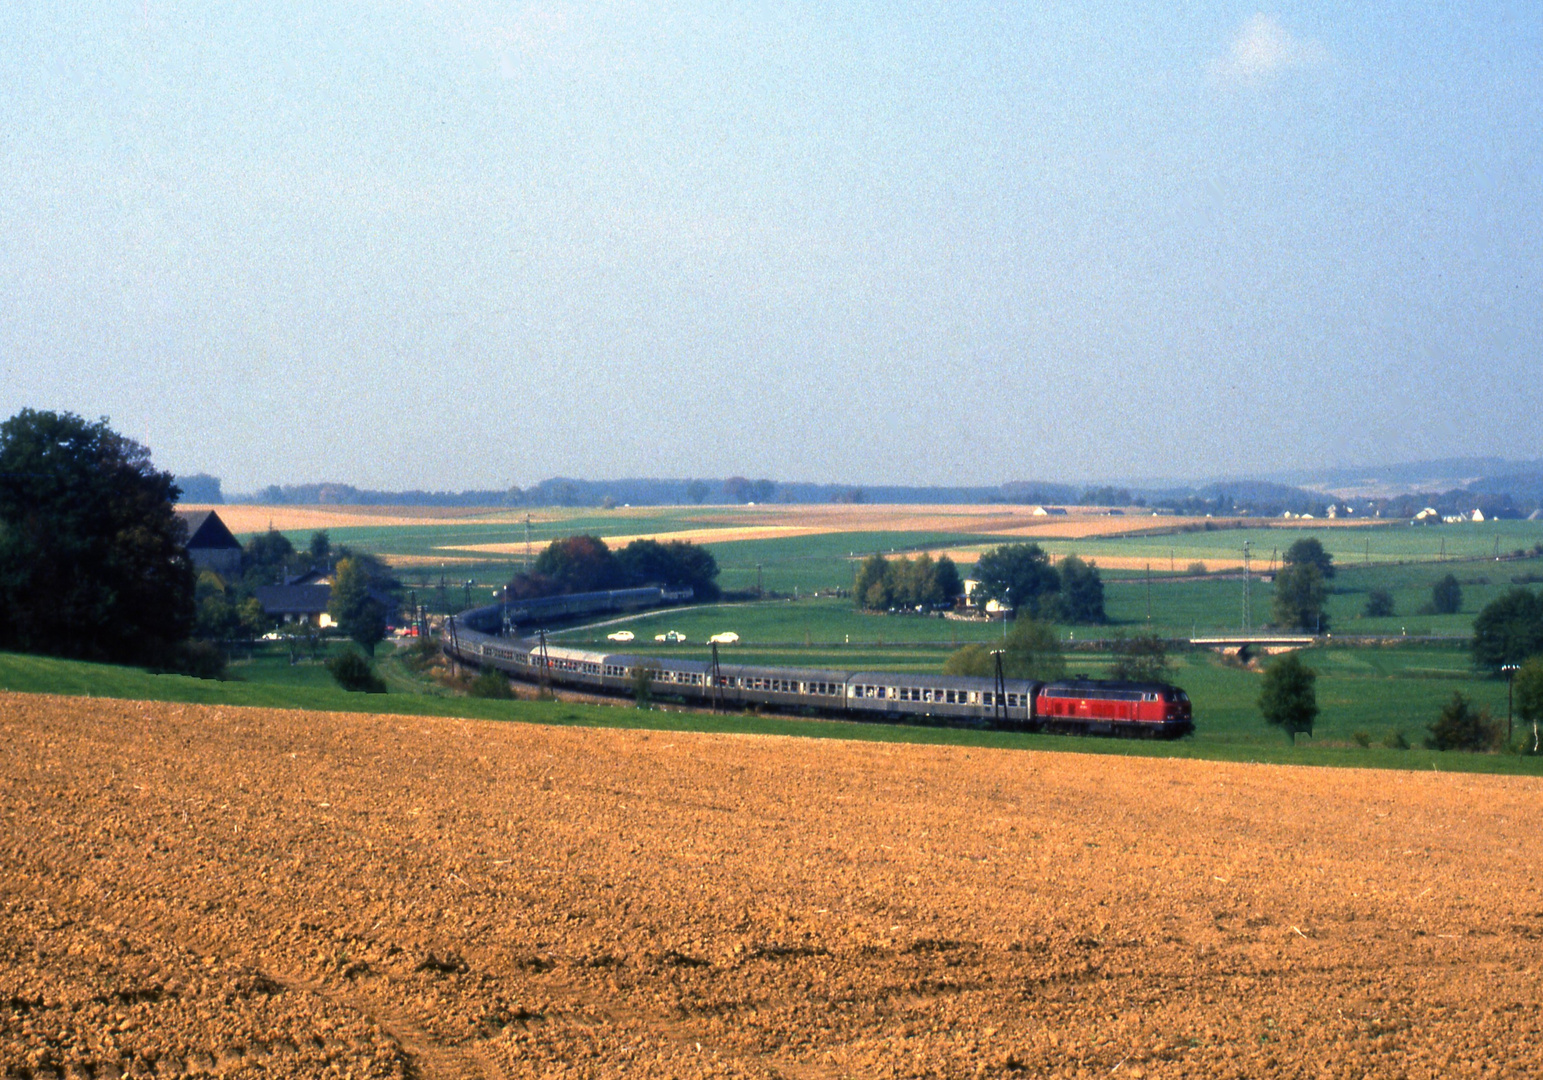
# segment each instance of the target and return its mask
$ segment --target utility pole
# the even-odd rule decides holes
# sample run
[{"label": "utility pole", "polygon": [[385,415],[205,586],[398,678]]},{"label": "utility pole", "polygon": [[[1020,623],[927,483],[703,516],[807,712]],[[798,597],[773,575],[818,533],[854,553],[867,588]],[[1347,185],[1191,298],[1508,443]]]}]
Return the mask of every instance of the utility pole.
[{"label": "utility pole", "polygon": [[531,517],[528,512],[525,517],[525,537],[523,571],[527,576],[530,572],[531,568],[532,543],[531,538]]},{"label": "utility pole", "polygon": [[994,650],[993,655],[995,659],[995,692],[993,706],[993,718],[1005,723],[1006,718],[1006,706],[1005,683],[1003,664],[1003,650]]},{"label": "utility pole", "polygon": [[711,671],[712,687],[713,712],[718,714],[722,709],[722,680],[719,663],[718,643],[714,640],[711,644],[712,652],[712,667]]},{"label": "utility pole", "polygon": [[1245,540],[1243,544],[1243,567],[1244,573],[1242,607],[1242,624],[1245,632],[1251,628],[1251,576],[1250,551],[1251,541]]},{"label": "utility pole", "polygon": [[1146,565],[1146,620],[1150,625],[1151,619],[1151,588],[1152,582],[1150,560]]},{"label": "utility pole", "polygon": [[1518,664],[1504,664],[1500,670],[1507,676],[1508,696],[1507,721],[1507,732],[1506,745],[1509,749],[1512,739],[1512,686],[1515,673],[1520,669]]},{"label": "utility pole", "polygon": [[547,632],[544,628],[538,631],[539,641],[539,665],[538,674],[539,696],[544,699],[551,697],[550,661],[547,648]]}]

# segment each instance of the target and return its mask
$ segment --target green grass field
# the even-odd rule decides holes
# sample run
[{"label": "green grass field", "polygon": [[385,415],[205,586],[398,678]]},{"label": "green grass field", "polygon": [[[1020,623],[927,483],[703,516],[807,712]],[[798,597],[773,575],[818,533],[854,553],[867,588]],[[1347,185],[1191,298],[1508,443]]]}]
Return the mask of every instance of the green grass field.
[{"label": "green grass field", "polygon": [[[1197,731],[1191,738],[1165,743],[900,726],[749,714],[717,715],[662,706],[649,709],[533,701],[499,702],[465,698],[411,674],[387,645],[381,647],[378,667],[392,691],[384,695],[349,694],[335,687],[322,665],[308,660],[293,666],[280,646],[232,665],[233,681],[217,682],[51,658],[0,653],[0,689],[37,693],[295,709],[448,716],[517,722],[765,734],[1035,749],[1104,754],[1179,757],[1345,767],[1405,768],[1543,774],[1543,758],[1504,754],[1439,753],[1418,748],[1426,727],[1455,690],[1505,720],[1506,684],[1474,675],[1462,648],[1447,646],[1313,649],[1302,655],[1319,672],[1318,693],[1321,711],[1315,735],[1293,744],[1261,721],[1256,706],[1260,673],[1231,665],[1209,652],[1178,654],[1173,677],[1193,698]],[[771,647],[724,650],[730,657],[754,662],[863,669],[936,671],[948,649],[918,645],[854,647]],[[1070,656],[1072,671],[1098,675],[1107,671],[1108,655],[1078,652]],[[1382,744],[1399,731],[1415,748],[1395,751]],[[706,649],[682,646],[671,651],[705,657]],[[1363,749],[1354,738],[1363,732],[1371,745]]]},{"label": "green grass field", "polygon": [[[1429,527],[1390,523],[1344,528],[1282,528],[1280,522],[1262,520],[1245,528],[1200,529],[1159,535],[1126,535],[1042,541],[1058,557],[1073,553],[1092,559],[1150,559],[1151,585],[1145,570],[1105,569],[1107,611],[1116,626],[1150,626],[1169,637],[1224,632],[1242,626],[1242,582],[1222,576],[1184,581],[1191,561],[1240,558],[1244,539],[1251,543],[1255,567],[1264,574],[1278,564],[1280,551],[1299,538],[1314,537],[1332,554],[1339,569],[1328,605],[1331,632],[1377,634],[1467,634],[1473,614],[1520,577],[1543,579],[1543,558],[1493,560],[1543,544],[1543,522],[1503,521]],[[874,552],[902,554],[930,548],[982,548],[1002,542],[1001,537],[935,532],[856,532],[707,544],[720,565],[720,585],[731,592],[755,589],[787,596],[851,587],[858,560]],[[384,555],[420,559],[455,555],[447,549],[486,542],[523,545],[524,525],[461,520],[432,525],[341,527],[329,530],[332,540]],[[418,564],[402,569],[401,579],[437,611],[441,572],[450,583],[443,608],[456,611],[465,604],[464,581],[473,580],[472,603],[490,603],[494,589],[521,567],[521,554],[480,557],[466,563]],[[688,508],[660,508],[619,513],[592,510],[567,512],[560,520],[535,524],[531,536],[536,551],[552,539],[584,531],[609,536],[699,527],[701,512]],[[1464,611],[1456,616],[1422,615],[1433,581],[1451,571],[1464,584]],[[1380,586],[1394,592],[1397,615],[1375,620],[1361,618],[1367,591]],[[1252,588],[1253,626],[1269,621],[1270,586],[1256,579]],[[714,521],[731,525],[742,509],[714,507]],[[286,535],[300,547],[310,535],[297,530]],[[852,628],[827,625],[825,631],[846,635]],[[808,629],[817,639],[823,628],[819,620]],[[1155,530],[1169,519],[1153,518]]]},{"label": "green grass field", "polygon": [[[1154,571],[1182,572],[1191,561],[1218,558],[1241,559],[1243,542],[1250,541],[1252,557],[1258,569],[1269,570],[1273,559],[1278,566],[1279,554],[1299,538],[1316,538],[1339,566],[1483,559],[1530,550],[1543,539],[1543,523],[1531,521],[1496,521],[1434,526],[1413,526],[1402,522],[1349,527],[1313,528],[1262,520],[1242,528],[1226,527],[1152,535],[1125,535],[1049,541],[1043,546],[1060,554],[1073,552],[1095,560],[1102,555],[1150,559]],[[1154,528],[1161,528],[1161,518],[1154,518]]]},{"label": "green grass field", "polygon": [[[1338,570],[1327,605],[1331,639],[1302,655],[1319,673],[1319,730],[1295,747],[1260,721],[1255,703],[1260,675],[1205,651],[1177,652],[1174,677],[1195,700],[1197,733],[1176,745],[755,716],[713,717],[705,714],[530,702],[502,703],[466,699],[414,675],[383,645],[379,668],[392,693],[382,696],[344,694],[316,662],[291,665],[284,647],[271,647],[232,665],[233,681],[218,683],[40,658],[0,655],[0,686],[27,691],[278,707],[446,715],[551,723],[654,727],[1063,749],[1094,753],[1147,754],[1329,765],[1540,772],[1543,759],[1385,749],[1380,745],[1397,731],[1417,747],[1441,705],[1458,691],[1504,718],[1505,684],[1474,675],[1466,651],[1474,614],[1509,587],[1543,579],[1543,557],[1495,559],[1543,543],[1543,522],[1498,522],[1419,528],[1394,523],[1355,528],[1285,529],[1261,520],[1256,527],[1045,542],[1051,551],[1094,559],[1150,558],[1153,570],[1105,569],[1107,626],[1062,628],[1072,646],[1150,627],[1169,639],[1236,632],[1242,625],[1243,580],[1231,573],[1189,577],[1190,561],[1236,557],[1247,538],[1262,573],[1292,540],[1315,535],[1334,556]],[[763,589],[790,598],[672,610],[553,635],[560,644],[707,658],[707,636],[732,629],[743,641],[723,650],[724,659],[847,670],[937,671],[954,647],[999,638],[1002,625],[858,611],[850,601],[811,594],[851,586],[858,560],[875,551],[903,554],[929,548],[993,546],[1001,539],[944,532],[858,532],[710,544],[727,590]],[[523,543],[523,526],[462,520],[431,526],[348,527],[329,530],[333,540],[384,555],[431,556],[446,547],[480,543]],[[689,508],[620,514],[578,510],[533,529],[534,544],[584,531],[610,536],[688,528],[698,523]],[[466,579],[476,580],[470,601],[482,605],[518,565],[518,555],[448,567],[447,609],[464,607]],[[1427,614],[1433,582],[1449,572],[1463,584],[1463,609],[1456,615]],[[1106,674],[1111,657],[1086,643],[1068,654],[1072,672]],[[436,605],[438,568],[413,566],[401,574],[422,601]],[[1360,615],[1372,588],[1391,590],[1397,614],[1372,620]],[[1255,628],[1268,624],[1272,585],[1256,577],[1250,586]],[[1396,637],[1391,644],[1350,648],[1334,639],[1359,635]],[[653,636],[670,629],[688,635],[685,646],[654,645]],[[604,635],[624,627],[640,639],[630,646],[611,645]],[[303,546],[309,534],[291,533],[292,542]],[[712,508],[720,522],[734,511]]]}]

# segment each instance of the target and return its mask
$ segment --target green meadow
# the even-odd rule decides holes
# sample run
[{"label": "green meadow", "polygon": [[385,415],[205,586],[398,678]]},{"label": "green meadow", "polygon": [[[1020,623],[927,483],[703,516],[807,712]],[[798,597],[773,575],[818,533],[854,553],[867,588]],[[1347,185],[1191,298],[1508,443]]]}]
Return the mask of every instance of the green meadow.
[{"label": "green meadow", "polygon": [[[511,722],[762,734],[1261,762],[1307,765],[1543,774],[1543,758],[1509,753],[1442,753],[1421,749],[1421,741],[1442,704],[1458,691],[1505,722],[1506,684],[1475,675],[1460,644],[1397,644],[1391,646],[1307,649],[1302,656],[1318,673],[1320,714],[1314,735],[1292,743],[1261,720],[1256,706],[1260,674],[1206,650],[1175,654],[1173,680],[1188,691],[1195,706],[1196,734],[1172,743],[889,725],[753,713],[715,715],[660,701],[646,707],[529,701],[499,702],[464,697],[411,673],[390,645],[382,645],[376,664],[390,690],[384,695],[350,694],[335,687],[322,664],[309,658],[292,665],[283,646],[269,646],[231,666],[231,680],[219,682],[53,658],[0,654],[0,689],[34,693],[375,714],[451,716]],[[918,643],[878,646],[777,646],[724,648],[724,659],[770,664],[887,670],[936,671],[948,648]],[[1097,676],[1106,671],[1111,658],[1103,652],[1072,652],[1071,670]],[[695,645],[669,647],[673,655],[706,657],[707,649]],[[1526,743],[1531,733],[1517,725],[1516,743]],[[1401,736],[1410,749],[1394,749]]]},{"label": "green meadow", "polygon": [[[1244,581],[1237,571],[1190,575],[1190,562],[1234,557],[1248,538],[1262,576],[1291,540],[1315,535],[1334,556],[1337,569],[1327,606],[1329,636],[1301,655],[1318,673],[1320,715],[1314,736],[1292,744],[1258,717],[1259,672],[1212,651],[1175,647],[1173,678],[1193,699],[1197,731],[1191,738],[1164,744],[746,714],[719,716],[658,703],[650,709],[531,701],[499,702],[467,698],[411,672],[388,643],[381,647],[377,665],[390,690],[386,695],[348,694],[336,687],[318,659],[291,663],[286,646],[268,645],[232,662],[229,681],[218,682],[47,658],[0,654],[0,689],[75,695],[270,707],[452,716],[523,722],[759,733],[1343,766],[1543,773],[1543,758],[1513,754],[1437,753],[1419,746],[1442,704],[1459,692],[1505,722],[1506,685],[1473,672],[1466,649],[1475,613],[1508,588],[1543,581],[1543,557],[1529,554],[1543,541],[1543,522],[1499,522],[1418,528],[1402,525],[1286,530],[1260,521],[1259,526],[1044,542],[1050,550],[1095,559],[1152,558],[1152,571],[1105,570],[1107,626],[1062,627],[1070,672],[1098,677],[1109,672],[1111,637],[1150,628],[1168,639],[1237,633],[1243,624]],[[1002,624],[951,620],[920,614],[862,612],[830,591],[850,587],[858,560],[870,554],[994,546],[1000,538],[944,532],[861,532],[710,544],[728,591],[764,590],[768,598],[653,612],[552,632],[554,644],[707,659],[709,635],[733,630],[742,640],[719,651],[724,661],[861,670],[936,672],[955,647],[1001,637]],[[335,528],[331,539],[386,556],[428,556],[471,543],[523,543],[523,526],[462,519],[440,525]],[[692,527],[692,512],[676,509],[616,516],[581,510],[532,529],[535,546],[582,530],[612,536]],[[521,562],[518,555],[448,566],[445,608],[464,607],[470,578],[472,604],[484,604]],[[1449,572],[1462,584],[1463,608],[1455,615],[1430,615],[1431,587]],[[436,607],[439,569],[418,564],[402,571],[404,583]],[[1272,585],[1258,575],[1248,583],[1254,627],[1268,623]],[[1374,619],[1362,615],[1370,590],[1390,590],[1396,614]],[[652,638],[672,629],[688,637],[682,645],[657,644]],[[623,628],[637,635],[634,643],[615,645],[606,636]],[[289,536],[300,547],[309,535],[298,531]]]}]

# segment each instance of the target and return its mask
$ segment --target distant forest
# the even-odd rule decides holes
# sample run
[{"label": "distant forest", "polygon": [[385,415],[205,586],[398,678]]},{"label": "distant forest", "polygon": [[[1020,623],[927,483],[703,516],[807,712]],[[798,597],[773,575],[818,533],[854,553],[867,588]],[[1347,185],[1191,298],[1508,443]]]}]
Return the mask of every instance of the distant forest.
[{"label": "distant forest", "polygon": [[1077,486],[1050,482],[1016,481],[994,486],[930,486],[814,484],[733,477],[722,479],[627,479],[600,481],[555,477],[526,488],[449,491],[380,491],[336,483],[271,485],[255,493],[224,496],[220,479],[203,473],[177,477],[183,503],[289,505],[612,507],[625,506],[851,503],[924,504],[1090,505],[1149,509],[1155,512],[1224,516],[1328,515],[1332,512],[1392,518],[1412,517],[1427,506],[1444,515],[1480,511],[1488,518],[1525,518],[1543,506],[1543,466],[1494,461],[1495,473],[1443,491],[1417,491],[1401,495],[1341,499],[1309,488],[1263,480],[1232,480],[1193,486]]}]

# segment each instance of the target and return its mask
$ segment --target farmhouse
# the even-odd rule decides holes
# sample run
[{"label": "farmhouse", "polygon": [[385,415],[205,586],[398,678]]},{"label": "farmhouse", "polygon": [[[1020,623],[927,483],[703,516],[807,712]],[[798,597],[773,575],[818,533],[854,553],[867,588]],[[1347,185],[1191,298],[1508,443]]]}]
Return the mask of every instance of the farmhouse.
[{"label": "farmhouse", "polygon": [[285,623],[300,622],[323,628],[331,626],[333,622],[327,612],[330,600],[331,586],[327,584],[308,583],[260,586],[253,591],[267,616],[280,619]]},{"label": "farmhouse", "polygon": [[188,538],[186,549],[196,571],[209,570],[228,582],[241,577],[242,547],[215,511],[176,511],[186,526]]}]

